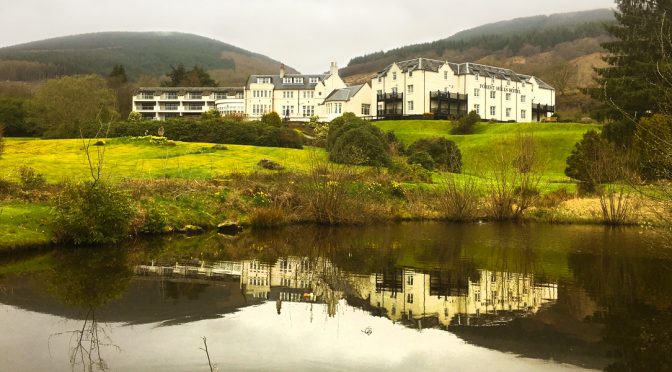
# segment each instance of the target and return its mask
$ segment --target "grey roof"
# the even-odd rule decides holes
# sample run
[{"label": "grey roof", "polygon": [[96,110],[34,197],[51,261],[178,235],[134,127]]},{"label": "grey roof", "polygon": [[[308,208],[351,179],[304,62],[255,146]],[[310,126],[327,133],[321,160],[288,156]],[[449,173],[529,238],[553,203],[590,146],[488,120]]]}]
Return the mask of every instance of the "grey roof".
[{"label": "grey roof", "polygon": [[242,87],[141,87],[136,90],[138,92],[202,92],[222,92],[226,93],[235,92],[243,92],[245,88],[241,86]]},{"label": "grey roof", "polygon": [[[443,61],[425,58],[416,58],[414,59],[398,62],[395,63],[403,72],[419,70],[438,72],[441,66],[442,66],[448,62]],[[376,77],[386,76],[393,64],[391,64],[377,74]]]},{"label": "grey roof", "polygon": [[348,101],[358,93],[362,88],[365,85],[363,84],[359,85],[351,86],[344,88],[335,90],[328,95],[325,99],[324,102],[344,101]]},{"label": "grey roof", "polygon": [[[325,80],[331,75],[329,74],[314,74],[310,75],[294,74],[285,74],[284,77],[290,78],[299,77],[304,79],[302,84],[284,84],[282,78],[278,75],[251,75],[248,79],[246,86],[249,90],[251,84],[256,83],[257,78],[270,78],[275,90],[310,90],[314,89],[316,85]],[[310,78],[317,78],[319,83],[309,83]]]},{"label": "grey roof", "polygon": [[[478,74],[485,77],[489,78],[508,79],[513,81],[530,83],[531,76],[519,74],[509,69],[467,62],[458,64],[446,61],[424,58],[417,58],[415,59],[398,62],[395,64],[404,72],[418,70],[423,70],[427,71],[438,72],[442,66],[447,64],[453,71],[457,75],[474,75]],[[386,76],[393,64],[391,64],[376,74],[376,78]],[[540,79],[535,77],[539,84],[540,88],[553,90],[554,88]]]}]

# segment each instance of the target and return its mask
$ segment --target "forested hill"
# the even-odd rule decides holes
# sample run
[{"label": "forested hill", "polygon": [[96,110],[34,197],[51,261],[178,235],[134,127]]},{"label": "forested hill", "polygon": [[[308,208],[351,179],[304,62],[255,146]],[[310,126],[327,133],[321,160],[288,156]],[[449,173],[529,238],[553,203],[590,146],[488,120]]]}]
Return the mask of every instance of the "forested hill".
[{"label": "forested hill", "polygon": [[536,73],[550,62],[566,61],[581,62],[573,60],[603,52],[599,44],[609,38],[603,24],[615,21],[612,9],[598,9],[598,10],[529,17],[494,23],[459,32],[447,38],[431,42],[402,47],[384,52],[377,52],[353,58],[342,72],[342,76],[354,78],[375,72],[396,61],[420,57],[433,58],[458,62],[477,62],[497,64],[513,68],[518,67],[529,73]]},{"label": "forested hill", "polygon": [[36,80],[61,75],[92,73],[108,75],[115,64],[123,64],[130,78],[135,79],[143,75],[160,76],[170,71],[170,66],[182,63],[188,67],[199,65],[208,70],[221,85],[243,84],[250,73],[269,73],[278,71],[280,63],[268,57],[248,51],[213,39],[191,34],[172,32],[103,32],[54,38],[7,47],[0,49],[0,80]]}]

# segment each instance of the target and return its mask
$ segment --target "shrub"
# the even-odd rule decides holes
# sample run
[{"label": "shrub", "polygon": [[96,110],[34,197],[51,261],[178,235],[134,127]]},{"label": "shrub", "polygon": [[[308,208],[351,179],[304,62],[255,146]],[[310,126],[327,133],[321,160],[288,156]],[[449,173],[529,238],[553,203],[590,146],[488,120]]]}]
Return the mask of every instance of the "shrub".
[{"label": "shrub", "polygon": [[276,127],[281,127],[282,125],[282,120],[278,113],[274,112],[271,112],[264,114],[261,119],[261,122],[268,125]]},{"label": "shrub", "polygon": [[470,176],[462,180],[455,179],[457,176],[449,175],[443,183],[441,190],[439,199],[443,212],[447,219],[454,221],[471,221],[476,217],[476,213],[478,209],[478,189],[476,181],[474,177]]},{"label": "shrub", "polygon": [[70,242],[78,245],[114,243],[119,241],[129,234],[131,224],[135,211],[129,195],[118,187],[100,182],[95,183],[84,183],[66,186],[58,197],[55,208],[55,233],[59,241]]},{"label": "shrub", "polygon": [[162,208],[156,205],[150,204],[144,208],[144,218],[140,229],[143,233],[148,234],[157,234],[165,232],[168,226],[167,221],[168,213]]},{"label": "shrub", "polygon": [[435,163],[433,159],[429,153],[425,151],[417,151],[410,155],[408,159],[408,164],[417,164],[421,166],[425,169],[430,171],[434,169]]},{"label": "shrub", "polygon": [[452,128],[451,131],[452,134],[473,134],[474,130],[476,124],[481,121],[481,117],[473,110],[466,115],[462,117],[458,120],[457,125]]},{"label": "shrub", "polygon": [[383,139],[366,128],[355,128],[349,130],[339,137],[329,154],[329,159],[337,163],[357,165],[386,166],[389,162],[389,156],[384,145]]},{"label": "shrub", "polygon": [[613,165],[618,163],[617,155],[614,146],[604,139],[595,131],[592,130],[585,133],[582,140],[576,144],[570,155],[566,160],[567,166],[564,173],[569,177],[583,182],[588,184],[587,190],[594,189],[596,185],[606,182],[612,182],[619,178],[617,173],[612,171]]},{"label": "shrub", "polygon": [[393,158],[388,167],[388,171],[393,177],[399,181],[431,183],[432,179],[431,173],[418,164],[410,164],[402,158]]},{"label": "shrub", "polygon": [[211,108],[207,111],[202,114],[201,117],[203,120],[207,120],[216,119],[221,117],[221,114],[215,107]]},{"label": "shrub", "polygon": [[258,163],[257,165],[263,168],[271,170],[283,170],[284,168],[283,166],[273,161],[266,159],[261,159]]},{"label": "shrub", "polygon": [[453,173],[461,173],[462,162],[460,150],[454,142],[442,137],[437,138],[421,139],[415,142],[409,147],[407,152],[412,155],[417,152],[425,152],[429,154],[433,160],[437,168],[443,171],[447,171]]},{"label": "shrub", "polygon": [[26,166],[21,166],[18,170],[18,175],[20,182],[21,188],[25,191],[36,189],[42,187],[47,183],[43,175],[36,172],[33,168]]},{"label": "shrub", "polygon": [[658,114],[650,117],[643,117],[637,125],[635,132],[634,144],[638,155],[638,160],[640,171],[643,177],[650,180],[663,179],[672,179],[672,118]]},{"label": "shrub", "polygon": [[141,113],[135,111],[131,111],[133,112],[130,112],[127,120],[130,122],[138,122],[143,120],[143,117]]}]

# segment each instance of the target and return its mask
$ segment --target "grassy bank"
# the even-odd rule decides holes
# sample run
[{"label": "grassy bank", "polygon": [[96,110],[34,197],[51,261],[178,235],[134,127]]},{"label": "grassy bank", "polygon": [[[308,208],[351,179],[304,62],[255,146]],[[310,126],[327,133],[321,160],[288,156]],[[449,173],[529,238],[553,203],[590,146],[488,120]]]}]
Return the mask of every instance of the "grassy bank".
[{"label": "grassy bank", "polygon": [[[599,198],[577,196],[573,182],[564,176],[564,161],[575,143],[586,130],[598,127],[575,124],[479,124],[475,135],[463,136],[449,135],[449,123],[438,121],[388,121],[375,124],[386,130],[393,130],[407,145],[416,138],[444,136],[457,142],[462,152],[465,175],[450,176],[444,173],[433,173],[434,183],[411,181],[399,174],[389,174],[386,169],[360,167],[336,166],[326,161],[327,155],[323,149],[307,148],[303,150],[231,145],[215,148],[213,144],[176,142],[168,145],[114,138],[106,142],[104,176],[130,193],[138,216],[132,222],[132,234],[182,231],[187,224],[213,230],[220,222],[231,221],[254,227],[268,227],[305,223],[336,224],[357,224],[409,220],[462,220],[473,221],[494,219],[488,187],[493,187],[481,165],[496,142],[519,134],[533,132],[547,161],[538,188],[540,192],[517,219],[553,223],[603,223]],[[48,140],[7,138],[5,153],[0,160],[0,197],[0,251],[49,244],[54,238],[53,207],[62,182],[90,179],[89,170],[81,140]],[[655,212],[662,207],[642,198],[633,198],[632,210],[626,223],[653,225],[658,224]],[[456,218],[452,209],[463,195],[449,191],[451,181],[459,190],[465,183],[474,182],[472,206],[464,216]],[[31,190],[22,185],[19,169],[26,165],[46,178],[47,184]],[[284,166],[284,171],[271,171],[257,165],[264,158]]]}]

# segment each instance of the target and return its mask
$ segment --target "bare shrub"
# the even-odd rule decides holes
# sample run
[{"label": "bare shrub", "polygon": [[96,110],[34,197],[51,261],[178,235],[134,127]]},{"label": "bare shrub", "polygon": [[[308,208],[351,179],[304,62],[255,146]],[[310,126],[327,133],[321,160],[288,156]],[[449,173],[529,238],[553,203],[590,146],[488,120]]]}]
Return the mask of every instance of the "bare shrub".
[{"label": "bare shrub", "polygon": [[353,223],[359,221],[358,214],[358,209],[353,208],[354,201],[350,196],[348,192],[348,186],[356,176],[355,172],[352,167],[349,167],[321,161],[312,161],[308,179],[304,193],[306,200],[306,208],[314,222],[326,224],[334,224]]},{"label": "bare shrub", "polygon": [[442,209],[447,219],[455,221],[470,221],[475,219],[478,210],[479,194],[479,189],[477,185],[475,177],[471,176],[466,176],[461,179],[450,173],[441,183],[440,200]]}]

